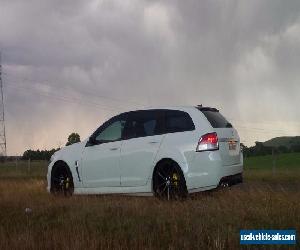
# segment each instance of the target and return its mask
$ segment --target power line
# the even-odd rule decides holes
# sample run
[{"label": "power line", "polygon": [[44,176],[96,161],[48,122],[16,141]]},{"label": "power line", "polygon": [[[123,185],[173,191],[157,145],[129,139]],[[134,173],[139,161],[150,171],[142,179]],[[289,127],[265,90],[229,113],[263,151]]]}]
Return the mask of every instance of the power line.
[{"label": "power line", "polygon": [[28,87],[18,86],[7,85],[6,87],[17,90],[23,90],[27,93],[41,96],[46,97],[49,99],[52,99],[69,103],[74,104],[78,104],[92,107],[98,109],[102,109],[112,111],[117,111],[118,109],[106,106],[100,103],[90,101],[82,100],[78,98],[70,97],[63,95],[57,95],[57,93],[55,93],[48,91],[44,91],[40,89],[32,88]]},{"label": "power line", "polygon": [[[46,97],[49,99],[51,99],[65,102],[67,103],[83,105],[95,108],[96,109],[101,109],[111,111],[120,111],[120,108],[110,107],[109,107],[97,102],[90,101],[79,99],[81,98],[67,96],[65,95],[59,94],[49,91],[45,91],[41,89],[29,87],[21,86],[17,85],[19,84],[10,83],[10,85],[6,85],[6,87],[13,89],[20,90],[24,91],[24,92],[33,94],[37,94],[40,96]],[[287,133],[287,131],[285,130],[280,130],[261,128],[245,126],[236,125],[234,126],[240,130],[252,131],[254,133],[269,134],[282,133]]]},{"label": "power line", "polygon": [[[102,109],[112,111],[118,111],[122,108],[118,107],[109,107],[97,102],[91,101],[83,100],[77,97],[71,96],[68,92],[68,96],[52,92],[48,90],[46,91],[40,88],[37,88],[31,85],[26,87],[13,82],[9,82],[11,83],[5,87],[14,89],[18,89],[23,90],[27,93],[31,91],[31,94],[37,94],[41,96],[56,100],[74,104],[78,104],[92,107],[98,109]],[[289,133],[285,130],[273,129],[261,128],[245,126],[235,125],[239,130],[246,131],[250,131],[256,134],[284,134]],[[126,102],[120,99],[107,97],[107,96],[96,95],[93,93],[85,91],[85,94],[99,98],[103,99],[112,100],[116,102],[120,102],[128,104],[129,102],[133,103],[138,104],[138,102],[126,101]],[[245,122],[234,119],[229,119],[238,123]],[[70,90],[64,86],[58,87],[61,89]],[[49,84],[41,83],[35,82],[41,84],[45,86],[49,86]]]},{"label": "power line", "polygon": [[[121,99],[116,99],[113,101],[117,102],[121,102],[122,104],[123,105],[118,105],[106,103],[100,103],[88,97],[89,100],[83,99],[82,98],[82,93],[80,93],[80,96],[74,96],[74,91],[73,93],[68,92],[67,95],[63,94],[60,90],[60,92],[55,92],[36,87],[36,85],[20,86],[21,85],[13,82],[8,83],[10,84],[6,84],[6,87],[11,88],[17,89],[21,90],[26,93],[30,92],[32,93],[33,92],[41,96],[47,97],[49,99],[54,99],[59,101],[63,101],[68,103],[77,104],[88,106],[90,106],[94,108],[112,111],[120,111],[124,110],[124,107],[129,106],[130,106],[130,103],[134,103],[135,102],[125,101],[121,101]],[[103,97],[95,95],[94,94],[94,98],[108,99],[109,101],[110,97]],[[144,107],[146,106],[141,104],[138,106]],[[68,89],[63,87],[59,87],[59,91],[61,88],[66,89]],[[49,85],[44,85],[45,87],[49,87]],[[139,104],[137,103],[137,101],[135,105]],[[43,83],[39,83],[37,84],[41,84]],[[89,95],[92,96],[92,94]]]},{"label": "power line", "polygon": [[277,133],[286,133],[289,131],[285,130],[279,130],[275,129],[261,128],[262,129],[253,127],[247,127],[236,125],[235,127],[239,129],[240,130],[250,130],[257,133],[266,133],[270,132]]},{"label": "power line", "polygon": [[[248,123],[244,121],[232,118],[228,118],[229,120],[233,122],[234,127],[238,128],[240,130],[250,130],[254,132],[255,133],[288,133],[288,131],[286,130],[280,129],[268,128],[265,126],[266,124],[265,122],[250,122],[250,124],[253,123],[257,126],[253,127],[254,126],[244,125],[245,124],[249,124],[249,121]],[[265,127],[256,127],[259,126],[260,126],[261,125]],[[272,124],[273,124],[274,127],[274,121]],[[243,125],[239,125],[239,124],[243,124]],[[300,123],[299,124],[300,126]]]},{"label": "power line", "polygon": [[[135,105],[144,106],[144,104],[140,103],[141,102],[131,100],[112,97],[96,94],[95,92],[91,92],[86,89],[80,91],[80,93],[78,91],[74,91],[74,89],[71,89],[72,91],[80,94],[81,95],[84,93],[85,96],[91,96],[95,98],[103,99],[119,103],[123,105],[125,103],[130,103]],[[51,83],[46,81],[41,82],[37,82],[35,81],[34,83],[46,86],[51,86]],[[70,88],[69,88],[66,86],[61,85],[60,84],[59,89],[63,89],[67,91],[70,91]],[[23,78],[19,79],[22,80],[23,82],[27,82],[30,80],[27,78]],[[13,82],[9,82],[12,83],[13,83],[17,80],[9,80]],[[10,77],[6,74],[6,75],[8,78]]]}]

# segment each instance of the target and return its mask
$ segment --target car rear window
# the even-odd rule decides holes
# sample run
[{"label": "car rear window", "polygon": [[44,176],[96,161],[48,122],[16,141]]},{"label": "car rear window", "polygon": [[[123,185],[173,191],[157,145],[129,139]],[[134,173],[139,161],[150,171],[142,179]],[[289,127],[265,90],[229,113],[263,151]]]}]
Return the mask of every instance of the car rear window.
[{"label": "car rear window", "polygon": [[232,124],[226,120],[226,119],[218,110],[212,109],[205,109],[201,110],[200,108],[200,110],[205,116],[212,126],[214,128],[231,128],[232,126]]},{"label": "car rear window", "polygon": [[186,131],[191,131],[195,129],[195,127],[191,117],[190,117],[188,113],[181,111],[174,110],[170,110],[166,112],[165,124],[165,128],[167,133],[181,132]]}]

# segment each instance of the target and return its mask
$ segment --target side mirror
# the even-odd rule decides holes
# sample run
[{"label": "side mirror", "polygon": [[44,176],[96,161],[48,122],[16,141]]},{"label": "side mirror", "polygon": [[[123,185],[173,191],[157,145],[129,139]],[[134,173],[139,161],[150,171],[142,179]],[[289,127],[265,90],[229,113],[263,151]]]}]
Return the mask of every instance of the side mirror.
[{"label": "side mirror", "polygon": [[91,136],[88,141],[88,144],[91,145],[95,145],[96,144],[96,140],[94,136]]}]

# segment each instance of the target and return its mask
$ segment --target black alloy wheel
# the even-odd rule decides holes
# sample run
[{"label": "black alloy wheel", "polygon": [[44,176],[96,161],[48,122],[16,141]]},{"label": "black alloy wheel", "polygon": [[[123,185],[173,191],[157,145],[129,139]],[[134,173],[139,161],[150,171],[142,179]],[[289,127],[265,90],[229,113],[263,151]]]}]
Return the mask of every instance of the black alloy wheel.
[{"label": "black alloy wheel", "polygon": [[71,196],[72,195],[74,191],[74,187],[71,172],[70,174],[70,170],[63,166],[61,167],[56,168],[53,174],[52,179],[51,192],[54,194],[67,196]]},{"label": "black alloy wheel", "polygon": [[153,178],[153,188],[155,196],[159,198],[170,200],[178,200],[186,198],[187,192],[186,183],[182,172],[180,168],[176,163],[172,161],[168,161],[158,165],[155,170]]}]

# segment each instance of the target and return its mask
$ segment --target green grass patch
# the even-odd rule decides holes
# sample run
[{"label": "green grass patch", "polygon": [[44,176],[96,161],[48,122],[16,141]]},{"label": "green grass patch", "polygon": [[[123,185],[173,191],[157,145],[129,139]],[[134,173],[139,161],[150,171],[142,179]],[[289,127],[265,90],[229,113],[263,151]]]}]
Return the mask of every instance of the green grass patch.
[{"label": "green grass patch", "polygon": [[45,178],[47,173],[48,162],[46,161],[10,161],[8,162],[1,162],[0,165],[0,179],[11,178]]},{"label": "green grass patch", "polygon": [[273,160],[275,163],[275,168],[278,169],[282,170],[287,169],[287,170],[294,169],[300,169],[300,153],[288,153],[284,154],[280,154],[273,157],[272,155],[262,156],[253,157],[249,157],[244,159],[244,163],[245,169],[250,169],[261,170],[272,169],[273,167]]}]

